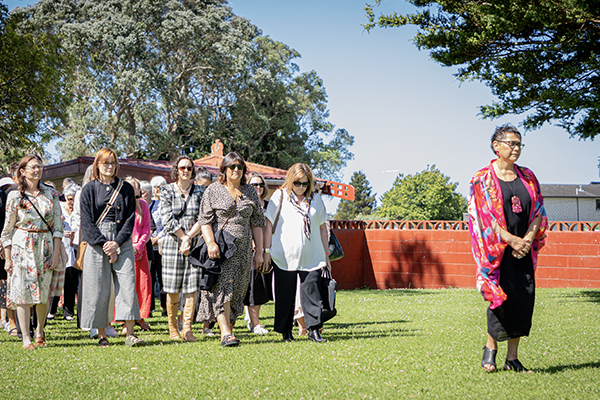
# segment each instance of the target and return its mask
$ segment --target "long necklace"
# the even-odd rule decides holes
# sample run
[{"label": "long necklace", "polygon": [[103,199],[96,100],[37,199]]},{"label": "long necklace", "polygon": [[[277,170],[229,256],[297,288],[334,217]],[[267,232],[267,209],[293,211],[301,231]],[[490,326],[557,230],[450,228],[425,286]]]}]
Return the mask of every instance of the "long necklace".
[{"label": "long necklace", "polygon": [[[508,182],[499,167],[496,166],[498,171],[501,175],[503,179],[503,181],[509,184],[509,188],[511,188],[511,203],[512,211],[517,214],[523,212],[520,198],[516,195],[516,180],[519,179],[518,176],[512,182]],[[511,187],[511,183],[513,184]]]}]

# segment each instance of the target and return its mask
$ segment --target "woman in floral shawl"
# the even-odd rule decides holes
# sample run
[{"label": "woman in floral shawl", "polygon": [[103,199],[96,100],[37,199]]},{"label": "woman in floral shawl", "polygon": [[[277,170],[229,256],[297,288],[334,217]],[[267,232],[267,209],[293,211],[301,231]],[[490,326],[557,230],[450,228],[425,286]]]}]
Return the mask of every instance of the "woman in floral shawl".
[{"label": "woman in floral shawl", "polygon": [[528,371],[517,358],[520,336],[528,336],[531,327],[535,296],[535,284],[534,273],[537,263],[538,253],[544,243],[547,220],[538,182],[532,171],[515,164],[519,157],[523,146],[520,132],[512,125],[504,125],[497,128],[491,140],[491,148],[497,156],[488,166],[478,171],[471,180],[468,208],[469,214],[469,227],[472,239],[472,252],[477,265],[477,288],[490,304],[487,313],[488,335],[481,364],[484,369],[491,372],[496,370],[495,359],[497,351],[497,342],[509,340],[504,370]]}]

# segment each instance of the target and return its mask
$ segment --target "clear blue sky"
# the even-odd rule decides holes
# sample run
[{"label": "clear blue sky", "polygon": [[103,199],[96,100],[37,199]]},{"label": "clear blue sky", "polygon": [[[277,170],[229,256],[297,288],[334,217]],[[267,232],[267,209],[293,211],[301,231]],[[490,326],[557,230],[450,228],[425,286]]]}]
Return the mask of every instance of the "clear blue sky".
[{"label": "clear blue sky", "polygon": [[[460,83],[453,76],[454,69],[442,67],[430,60],[427,52],[417,50],[411,41],[414,31],[412,27],[375,30],[367,34],[361,26],[366,20],[363,9],[366,0],[231,0],[230,4],[236,14],[247,18],[269,36],[298,50],[303,57],[297,61],[302,71],[315,70],[324,81],[329,97],[330,120],[338,128],[346,128],[356,141],[352,149],[356,158],[347,165],[344,182],[348,182],[354,171],[363,170],[379,198],[389,188],[399,173],[412,174],[434,164],[454,182],[459,182],[459,192],[467,194],[469,180],[476,170],[487,164],[494,156],[489,147],[489,139],[496,126],[509,122],[518,127],[524,117],[513,115],[490,121],[478,116],[478,106],[494,101],[489,89],[479,82]],[[599,151],[597,142],[572,140],[562,129],[546,125],[542,129],[526,133],[524,138],[525,148],[518,163],[532,168],[542,183],[587,183],[600,180],[597,166]],[[403,0],[386,0],[377,12],[410,10],[411,5]],[[24,6],[34,1],[10,0],[5,2],[9,7]],[[337,202],[327,206],[330,212],[334,211]]]}]

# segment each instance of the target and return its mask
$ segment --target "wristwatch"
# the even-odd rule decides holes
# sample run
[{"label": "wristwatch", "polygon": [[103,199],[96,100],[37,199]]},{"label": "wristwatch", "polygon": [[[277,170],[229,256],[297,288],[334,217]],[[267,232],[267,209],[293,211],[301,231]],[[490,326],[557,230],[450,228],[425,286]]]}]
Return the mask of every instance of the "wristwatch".
[{"label": "wristwatch", "polygon": [[263,252],[267,254],[270,254],[270,248],[266,248],[262,250],[264,251]]}]

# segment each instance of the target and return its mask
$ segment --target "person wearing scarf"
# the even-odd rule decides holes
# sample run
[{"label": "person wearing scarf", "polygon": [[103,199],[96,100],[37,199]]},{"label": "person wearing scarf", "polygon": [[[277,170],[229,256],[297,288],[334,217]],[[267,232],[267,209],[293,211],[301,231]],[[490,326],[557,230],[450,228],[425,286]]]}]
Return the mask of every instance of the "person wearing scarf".
[{"label": "person wearing scarf", "polygon": [[296,163],[288,170],[285,182],[281,189],[275,192],[271,198],[265,215],[266,219],[264,238],[265,265],[272,260],[274,269],[275,289],[275,312],[274,331],[282,333],[284,341],[289,342],[293,340],[292,332],[296,293],[297,278],[300,278],[301,303],[308,329],[308,338],[315,342],[326,342],[319,333],[323,323],[322,311],[323,307],[320,291],[322,268],[331,268],[328,251],[327,212],[321,197],[316,192],[316,179],[308,164]]},{"label": "person wearing scarf", "polygon": [[498,157],[487,166],[478,171],[471,180],[468,204],[469,228],[472,240],[472,252],[477,266],[476,281],[477,289],[490,304],[487,313],[488,335],[481,364],[485,370],[491,372],[496,370],[495,359],[498,341],[509,341],[504,370],[528,371],[517,358],[520,336],[528,336],[531,328],[535,296],[535,283],[534,272],[537,265],[538,253],[545,243],[547,219],[538,181],[531,170],[515,164],[519,157],[523,146],[520,132],[512,125],[504,125],[497,128],[491,140],[491,148]]}]

